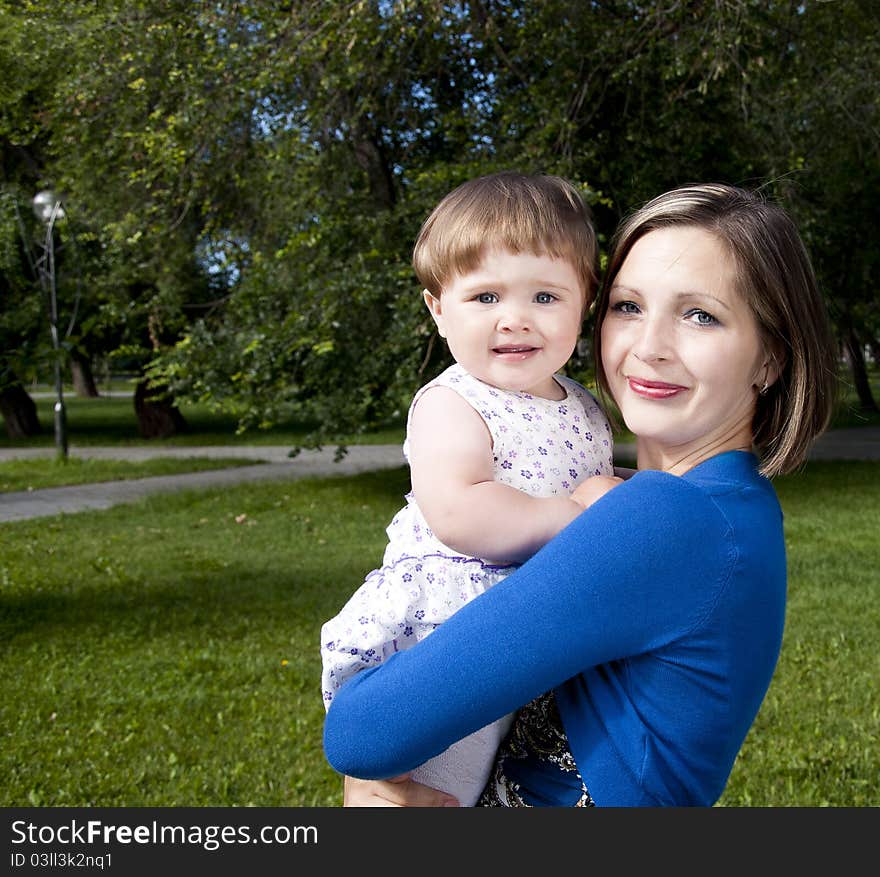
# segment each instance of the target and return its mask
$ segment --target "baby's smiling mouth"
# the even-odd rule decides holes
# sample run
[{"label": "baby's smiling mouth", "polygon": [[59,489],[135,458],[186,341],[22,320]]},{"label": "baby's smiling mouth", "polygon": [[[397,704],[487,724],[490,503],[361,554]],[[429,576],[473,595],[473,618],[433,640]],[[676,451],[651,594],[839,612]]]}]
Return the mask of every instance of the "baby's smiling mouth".
[{"label": "baby's smiling mouth", "polygon": [[539,349],[531,345],[503,345],[492,348],[493,352],[500,354],[518,354],[529,353]]}]

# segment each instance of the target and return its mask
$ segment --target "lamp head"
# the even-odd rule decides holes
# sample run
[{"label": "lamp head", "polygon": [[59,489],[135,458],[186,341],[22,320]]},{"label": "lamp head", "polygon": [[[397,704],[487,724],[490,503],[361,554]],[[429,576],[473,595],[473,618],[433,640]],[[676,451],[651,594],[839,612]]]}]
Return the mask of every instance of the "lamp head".
[{"label": "lamp head", "polygon": [[58,197],[54,191],[50,190],[44,190],[37,193],[32,202],[34,212],[38,219],[46,225],[54,218],[63,218],[65,214]]}]

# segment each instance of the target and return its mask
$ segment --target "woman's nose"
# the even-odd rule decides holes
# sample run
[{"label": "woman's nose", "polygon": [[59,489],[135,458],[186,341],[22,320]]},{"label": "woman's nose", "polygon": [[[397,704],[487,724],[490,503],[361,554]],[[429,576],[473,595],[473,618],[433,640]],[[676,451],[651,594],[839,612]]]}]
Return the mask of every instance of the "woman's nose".
[{"label": "woman's nose", "polygon": [[668,326],[657,320],[645,319],[638,324],[637,335],[632,344],[632,352],[640,361],[649,362],[669,359],[671,354],[671,333]]}]

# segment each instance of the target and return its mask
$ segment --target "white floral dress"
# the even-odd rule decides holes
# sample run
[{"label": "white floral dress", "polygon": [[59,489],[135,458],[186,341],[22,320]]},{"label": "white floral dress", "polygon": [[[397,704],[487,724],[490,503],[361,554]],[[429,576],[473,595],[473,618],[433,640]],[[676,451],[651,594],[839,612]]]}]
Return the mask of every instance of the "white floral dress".
[{"label": "white floral dress", "polygon": [[[353,673],[377,664],[426,637],[458,609],[508,575],[516,567],[495,565],[479,558],[464,555],[445,545],[432,533],[411,492],[404,507],[395,516],[386,530],[389,539],[381,567],[372,571],[340,612],[321,627],[322,694],[327,709],[336,691]],[[612,441],[609,423],[593,396],[577,382],[558,374],[555,378],[567,395],[560,401],[499,389],[478,380],[456,363],[419,390],[411,403],[409,417],[422,394],[432,387],[445,386],[459,393],[482,417],[493,439],[494,479],[537,497],[568,496],[582,480],[597,474],[613,475]],[[465,804],[473,804],[482,789],[502,733],[510,723],[505,721],[490,734],[491,757],[472,753],[467,758],[489,761],[472,770],[458,761],[448,769],[460,776],[455,792]],[[439,777],[422,775],[421,780],[441,789]],[[463,790],[461,775],[473,774]],[[408,437],[403,446],[408,460]]]}]

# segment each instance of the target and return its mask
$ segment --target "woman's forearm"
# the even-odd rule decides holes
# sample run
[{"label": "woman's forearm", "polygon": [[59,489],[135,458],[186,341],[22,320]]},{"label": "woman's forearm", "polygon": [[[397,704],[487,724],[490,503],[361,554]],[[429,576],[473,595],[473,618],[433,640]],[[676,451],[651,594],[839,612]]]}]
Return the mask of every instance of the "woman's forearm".
[{"label": "woman's forearm", "polygon": [[[720,525],[719,514],[710,503],[694,503],[694,491],[679,479],[653,472],[616,487],[606,499],[583,512],[563,532],[515,572],[463,607],[420,643],[387,659],[381,666],[358,673],[339,690],[327,714],[324,730],[325,754],[338,772],[371,780],[397,776],[420,765],[464,737],[589,668],[658,646],[657,633],[691,625],[703,610],[699,598],[712,571],[724,567],[726,546],[709,549]],[[657,490],[641,489],[634,482],[661,483]],[[687,522],[686,526],[670,527],[670,522]]]}]

